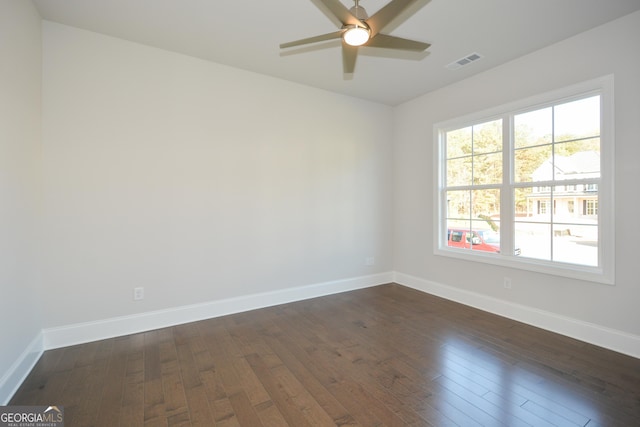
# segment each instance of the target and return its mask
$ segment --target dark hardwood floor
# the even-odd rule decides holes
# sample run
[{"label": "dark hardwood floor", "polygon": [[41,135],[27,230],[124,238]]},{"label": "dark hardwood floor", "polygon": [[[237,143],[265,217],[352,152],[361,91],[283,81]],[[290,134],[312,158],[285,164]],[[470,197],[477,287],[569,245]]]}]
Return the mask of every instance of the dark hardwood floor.
[{"label": "dark hardwood floor", "polygon": [[63,405],[67,426],[308,426],[551,426],[640,426],[640,360],[412,290],[390,284],[132,335],[47,351],[11,401],[12,405]]}]

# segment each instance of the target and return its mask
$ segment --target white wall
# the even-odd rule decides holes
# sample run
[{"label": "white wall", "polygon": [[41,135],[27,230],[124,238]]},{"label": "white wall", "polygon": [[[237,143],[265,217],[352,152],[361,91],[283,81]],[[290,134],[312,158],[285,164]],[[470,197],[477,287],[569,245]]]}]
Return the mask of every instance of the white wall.
[{"label": "white wall", "polygon": [[36,357],[38,345],[31,345],[37,339],[41,330],[39,297],[36,287],[38,278],[37,269],[37,243],[39,228],[40,179],[41,85],[41,52],[40,17],[31,2],[1,0],[0,5],[0,228],[0,404],[7,400]]},{"label": "white wall", "polygon": [[[391,196],[392,110],[386,107],[45,21],[43,72],[44,209],[46,236],[44,275],[48,300],[44,327],[49,328],[373,274],[392,270]],[[132,302],[132,287],[145,287],[145,300]],[[365,257],[375,257],[375,266],[365,266]]]},{"label": "white wall", "polygon": [[[640,39],[640,13],[635,13],[466,80],[418,98],[395,109],[394,166],[394,251],[396,271],[417,279],[449,286],[452,292],[472,293],[558,315],[558,319],[567,318],[640,336],[640,277],[637,270],[638,260],[637,243],[640,237],[638,185],[640,178],[640,62],[637,43]],[[615,76],[616,262],[616,285],[610,286],[434,256],[432,231],[434,218],[433,195],[433,124],[605,75],[612,72]],[[507,291],[502,285],[504,275],[513,278],[513,289]],[[635,354],[640,354],[640,348],[635,348]]]}]

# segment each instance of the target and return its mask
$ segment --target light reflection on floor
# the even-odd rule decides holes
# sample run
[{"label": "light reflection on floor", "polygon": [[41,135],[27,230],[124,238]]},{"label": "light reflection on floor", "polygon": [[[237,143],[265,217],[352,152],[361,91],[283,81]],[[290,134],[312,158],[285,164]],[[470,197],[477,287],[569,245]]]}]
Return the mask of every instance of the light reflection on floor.
[{"label": "light reflection on floor", "polygon": [[[550,380],[548,372],[544,377],[536,373],[543,368],[501,353],[499,358],[492,349],[475,346],[456,338],[451,338],[442,347],[442,361],[443,375],[435,380],[441,385],[442,400],[453,401],[466,400],[469,408],[466,415],[481,425],[490,425],[499,421],[510,425],[552,426],[556,425],[587,426],[594,426],[605,421],[588,397],[576,394],[575,389],[563,384],[565,379]],[[440,407],[449,411],[444,414],[453,420],[460,420],[460,405],[444,405]]]}]

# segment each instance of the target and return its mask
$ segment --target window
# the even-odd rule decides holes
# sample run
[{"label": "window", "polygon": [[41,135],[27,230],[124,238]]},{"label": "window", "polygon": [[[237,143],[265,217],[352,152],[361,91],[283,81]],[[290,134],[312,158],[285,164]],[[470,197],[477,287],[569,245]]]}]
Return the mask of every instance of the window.
[{"label": "window", "polygon": [[[489,111],[436,125],[434,130],[438,142],[436,160],[437,179],[436,254],[510,266],[605,283],[613,283],[613,128],[612,76],[600,79]],[[452,229],[457,235],[463,230],[479,237],[467,245],[454,245],[449,237]],[[496,250],[473,251],[474,246],[488,245]],[[495,236],[489,244],[480,237],[489,232]]]},{"label": "window", "polygon": [[546,214],[548,211],[547,204],[548,206],[548,200],[538,200],[538,207],[537,214]]},{"label": "window", "polygon": [[585,215],[592,216],[597,215],[598,205],[598,201],[596,200],[586,200],[584,201],[583,214]]}]

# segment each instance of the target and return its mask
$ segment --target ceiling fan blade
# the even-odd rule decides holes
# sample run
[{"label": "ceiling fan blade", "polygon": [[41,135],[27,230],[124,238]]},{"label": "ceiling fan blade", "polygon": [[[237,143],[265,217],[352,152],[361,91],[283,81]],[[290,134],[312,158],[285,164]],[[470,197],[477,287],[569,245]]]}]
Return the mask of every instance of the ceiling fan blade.
[{"label": "ceiling fan blade", "polygon": [[339,31],[307,38],[281,44],[280,43],[280,48],[282,49],[297,46],[329,40],[340,38],[342,36],[343,30],[339,30]]},{"label": "ceiling fan blade", "polygon": [[337,0],[318,0],[344,25],[361,25],[361,21],[352,14],[350,12],[342,3]]},{"label": "ceiling fan blade", "polygon": [[364,46],[374,47],[396,49],[415,51],[423,51],[432,45],[428,43],[421,42],[378,33],[378,34],[368,41]]},{"label": "ceiling fan blade", "polygon": [[365,21],[370,28],[372,36],[378,34],[381,30],[406,9],[418,0],[393,0]]},{"label": "ceiling fan blade", "polygon": [[357,57],[358,47],[348,45],[345,43],[342,44],[343,68],[343,72],[347,74],[352,74],[354,71]]}]

